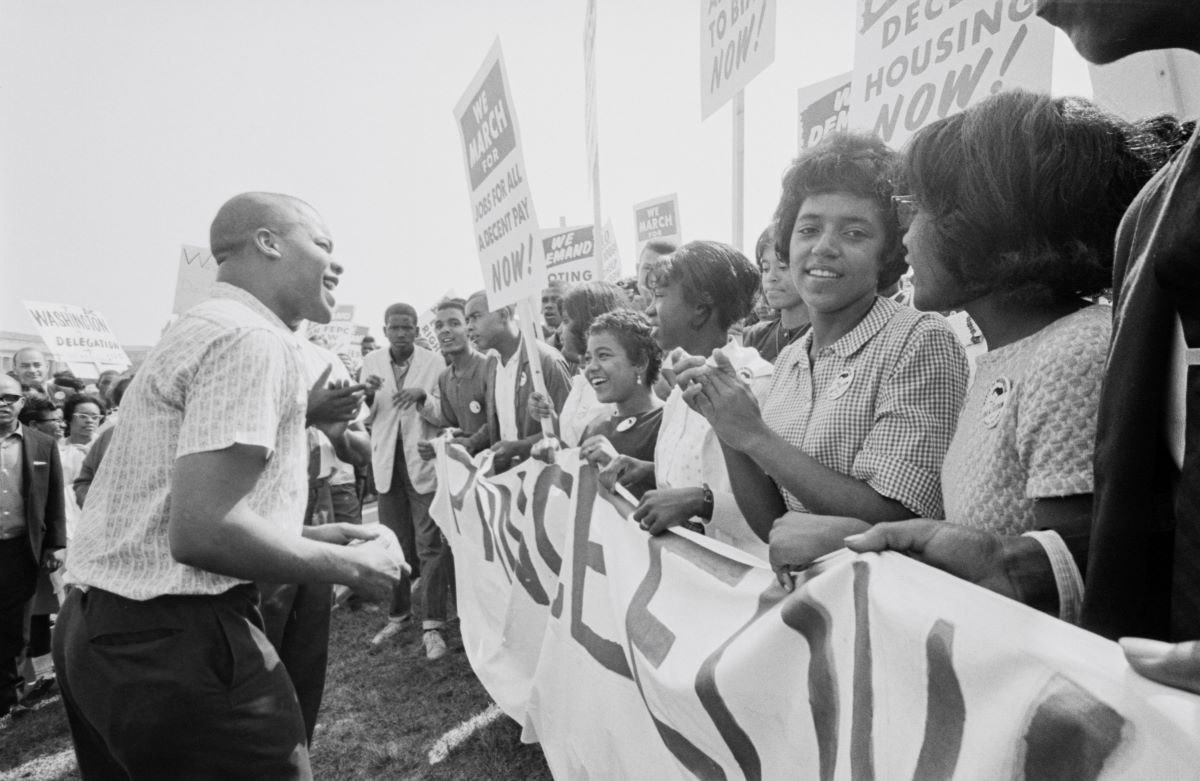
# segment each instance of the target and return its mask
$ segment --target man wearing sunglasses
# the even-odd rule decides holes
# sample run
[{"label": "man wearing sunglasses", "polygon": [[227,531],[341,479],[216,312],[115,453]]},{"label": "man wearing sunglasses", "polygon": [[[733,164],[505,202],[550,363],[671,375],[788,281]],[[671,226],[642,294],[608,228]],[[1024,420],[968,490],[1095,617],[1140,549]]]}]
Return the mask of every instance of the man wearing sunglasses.
[{"label": "man wearing sunglasses", "polygon": [[66,546],[66,531],[63,480],[58,450],[54,438],[19,423],[18,417],[25,402],[20,383],[12,377],[0,375],[0,717],[18,705],[21,681],[15,662],[25,646],[24,615],[26,604],[35,594],[39,568],[58,569],[59,559],[55,554]]}]

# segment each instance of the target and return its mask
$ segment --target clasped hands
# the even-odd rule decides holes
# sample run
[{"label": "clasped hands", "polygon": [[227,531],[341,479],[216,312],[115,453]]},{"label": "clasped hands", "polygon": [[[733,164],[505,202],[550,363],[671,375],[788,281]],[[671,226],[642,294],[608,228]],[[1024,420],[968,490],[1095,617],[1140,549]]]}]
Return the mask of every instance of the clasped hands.
[{"label": "clasped hands", "polygon": [[684,400],[690,408],[705,417],[723,444],[735,450],[745,451],[765,427],[758,403],[748,383],[740,377],[727,355],[720,349],[714,350],[710,359],[685,353],[677,349],[667,356],[662,371],[664,378],[681,389]]}]

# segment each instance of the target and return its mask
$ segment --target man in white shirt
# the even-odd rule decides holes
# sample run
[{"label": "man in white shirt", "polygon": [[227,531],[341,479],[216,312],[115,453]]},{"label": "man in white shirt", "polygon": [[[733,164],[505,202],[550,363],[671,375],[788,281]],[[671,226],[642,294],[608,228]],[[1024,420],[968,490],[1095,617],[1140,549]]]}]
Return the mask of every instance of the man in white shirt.
[{"label": "man in white shirt", "polygon": [[[441,659],[447,651],[443,630],[447,617],[450,569],[447,544],[428,512],[436,489],[436,471],[433,463],[420,458],[418,444],[437,435],[440,403],[436,394],[437,380],[446,363],[440,355],[415,345],[418,315],[413,307],[403,303],[390,305],[385,312],[384,332],[390,346],[365,356],[361,377],[375,390],[368,421],[371,431],[372,466],[379,497],[379,521],[394,531],[421,581],[423,643],[429,660]],[[393,591],[388,623],[370,642],[377,647],[402,631],[412,618],[412,591],[410,579],[404,575]]]},{"label": "man in white shirt", "polygon": [[305,422],[308,390],[295,329],[303,319],[329,322],[341,266],[332,260],[332,238],[320,217],[308,204],[288,196],[249,192],[235,197],[220,208],[209,233],[219,275],[212,297],[181,316],[147,358],[123,401],[126,409],[89,496],[68,557],[70,592],[60,613],[54,640],[54,660],[81,772],[84,778],[311,778],[303,721],[292,684],[264,633],[253,581],[344,584],[379,598],[389,593],[404,566],[402,560],[379,543],[345,546],[346,542],[375,536],[365,528],[340,524],[302,528],[307,468]]}]

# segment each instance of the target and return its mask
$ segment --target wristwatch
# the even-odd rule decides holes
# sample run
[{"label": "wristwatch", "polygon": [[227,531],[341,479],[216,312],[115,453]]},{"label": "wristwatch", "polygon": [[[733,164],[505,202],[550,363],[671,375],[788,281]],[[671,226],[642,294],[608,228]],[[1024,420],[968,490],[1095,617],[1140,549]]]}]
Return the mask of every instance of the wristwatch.
[{"label": "wristwatch", "polygon": [[702,486],[703,494],[702,505],[699,516],[705,524],[711,521],[714,509],[714,496],[712,491],[708,484],[704,483]]}]

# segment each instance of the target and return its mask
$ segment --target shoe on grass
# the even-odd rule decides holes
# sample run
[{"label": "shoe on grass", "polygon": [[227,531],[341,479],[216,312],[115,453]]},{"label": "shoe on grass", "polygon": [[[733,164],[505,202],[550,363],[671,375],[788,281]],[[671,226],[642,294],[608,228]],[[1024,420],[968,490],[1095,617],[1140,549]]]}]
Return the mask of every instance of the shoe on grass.
[{"label": "shoe on grass", "polygon": [[374,636],[370,642],[370,646],[378,648],[392,638],[400,634],[407,626],[411,618],[411,614],[407,614],[402,616],[389,617],[388,621],[380,631]]},{"label": "shoe on grass", "polygon": [[431,661],[439,659],[446,655],[448,651],[447,645],[440,629],[426,629],[423,634],[423,642],[426,654],[426,658]]}]

